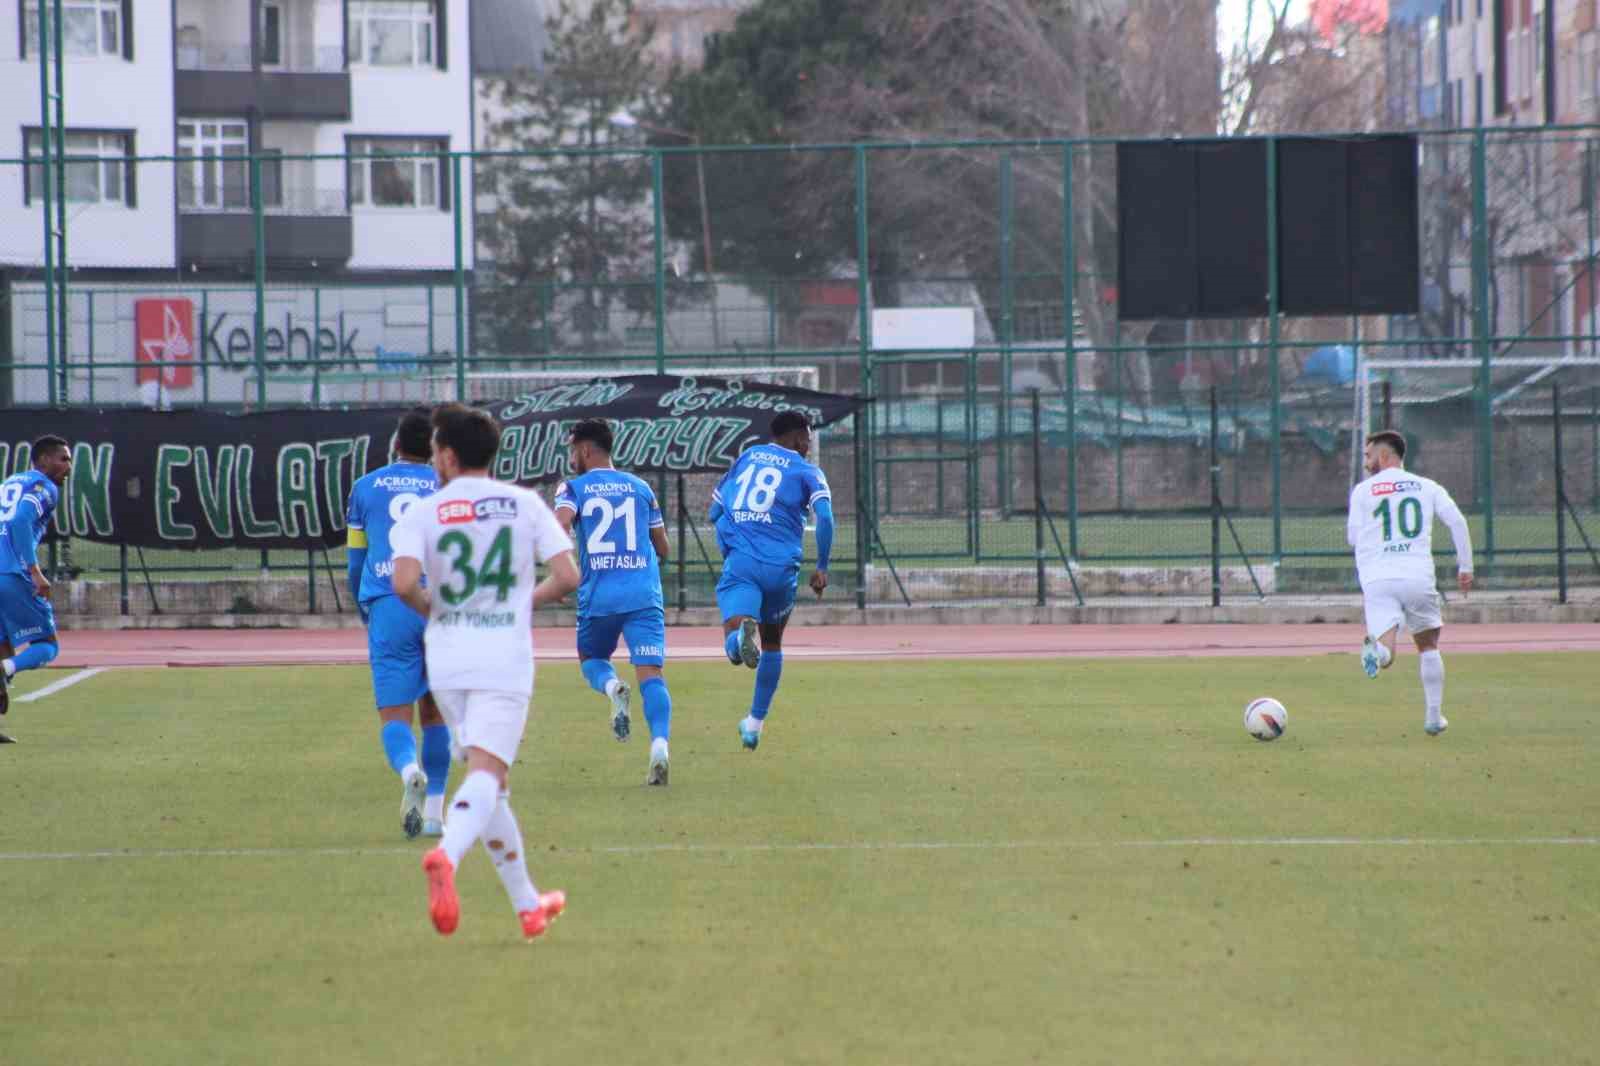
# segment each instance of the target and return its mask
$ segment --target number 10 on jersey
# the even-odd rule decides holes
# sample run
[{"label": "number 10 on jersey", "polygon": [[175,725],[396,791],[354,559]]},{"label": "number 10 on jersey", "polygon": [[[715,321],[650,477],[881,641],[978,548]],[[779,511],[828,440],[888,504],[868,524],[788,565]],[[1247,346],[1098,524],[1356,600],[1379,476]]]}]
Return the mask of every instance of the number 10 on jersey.
[{"label": "number 10 on jersey", "polygon": [[1393,538],[1393,525],[1392,510],[1397,510],[1399,530],[1402,539],[1411,539],[1417,537],[1422,532],[1422,507],[1419,499],[1412,496],[1402,498],[1397,508],[1392,508],[1392,498],[1385,498],[1373,512],[1373,516],[1381,520],[1383,528],[1383,540],[1389,543]]}]

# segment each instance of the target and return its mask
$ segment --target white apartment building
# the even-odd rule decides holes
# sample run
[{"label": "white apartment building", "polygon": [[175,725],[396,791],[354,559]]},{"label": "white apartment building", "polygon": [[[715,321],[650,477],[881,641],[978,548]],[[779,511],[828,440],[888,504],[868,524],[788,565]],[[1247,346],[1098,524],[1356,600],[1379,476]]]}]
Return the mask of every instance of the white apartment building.
[{"label": "white apartment building", "polygon": [[[1518,338],[1514,355],[1592,354],[1593,342],[1556,339],[1600,332],[1600,279],[1588,264],[1595,240],[1593,221],[1600,212],[1600,137],[1572,132],[1536,133],[1540,127],[1600,123],[1600,0],[1398,0],[1391,4],[1386,67],[1389,124],[1425,128],[1488,128],[1487,206],[1495,289],[1492,310],[1496,334]],[[1467,178],[1465,140],[1431,141],[1436,150],[1423,164]],[[1451,284],[1459,317],[1470,308],[1471,280],[1464,243],[1452,257]],[[1529,129],[1526,138],[1498,131]],[[1468,326],[1463,319],[1454,326],[1458,334]]]},{"label": "white apartment building", "polygon": [[[119,403],[138,395],[131,370],[96,372],[88,362],[145,358],[143,352],[189,347],[198,373],[167,376],[173,402],[198,402],[201,385],[209,400],[239,399],[236,376],[248,373],[254,356],[254,193],[262,203],[268,278],[265,345],[274,370],[336,372],[455,349],[456,206],[472,204],[471,167],[464,161],[456,189],[448,153],[474,147],[470,0],[62,0],[66,152],[98,161],[68,163],[66,179],[70,333],[64,389],[75,403],[96,383],[96,399]],[[41,167],[0,162],[0,294],[0,363],[13,362],[9,393],[17,403],[44,399]],[[38,0],[0,0],[0,161],[38,157],[41,130]],[[471,210],[462,213],[461,266],[472,268]],[[259,155],[260,189],[252,191],[249,166],[238,154]],[[173,317],[139,305],[179,302]],[[169,337],[146,335],[164,317]]]}]

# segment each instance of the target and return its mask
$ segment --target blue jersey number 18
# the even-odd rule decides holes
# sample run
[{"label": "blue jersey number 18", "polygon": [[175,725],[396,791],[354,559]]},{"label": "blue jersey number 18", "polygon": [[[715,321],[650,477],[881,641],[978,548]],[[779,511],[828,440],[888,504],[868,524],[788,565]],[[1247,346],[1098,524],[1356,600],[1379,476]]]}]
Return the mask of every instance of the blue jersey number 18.
[{"label": "blue jersey number 18", "polygon": [[753,466],[747,466],[735,480],[738,488],[731,510],[738,511],[747,509],[754,512],[766,512],[772,508],[783,475],[781,470],[772,466]]}]

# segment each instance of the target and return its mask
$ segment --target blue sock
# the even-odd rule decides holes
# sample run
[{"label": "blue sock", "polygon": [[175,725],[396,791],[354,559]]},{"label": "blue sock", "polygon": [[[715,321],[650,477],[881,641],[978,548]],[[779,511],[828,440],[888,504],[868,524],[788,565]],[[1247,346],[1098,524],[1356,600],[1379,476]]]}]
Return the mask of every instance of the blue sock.
[{"label": "blue sock", "polygon": [[757,668],[751,712],[751,716],[758,720],[764,720],[767,716],[772,700],[778,687],[782,669],[783,657],[781,651],[763,651]]},{"label": "blue sock", "polygon": [[604,659],[586,659],[580,665],[581,672],[592,688],[597,692],[604,694],[607,683],[617,676],[611,663]]},{"label": "blue sock", "polygon": [[725,652],[732,663],[738,664],[742,662],[740,651],[740,631],[738,627],[725,636]]},{"label": "blue sock", "polygon": [[427,794],[441,796],[445,793],[451,758],[449,728],[443,724],[423,726],[422,731],[422,742],[421,765],[428,778]]},{"label": "blue sock", "polygon": [[13,662],[17,672],[44,666],[56,658],[59,651],[58,645],[51,642],[36,642],[31,644],[23,651],[13,656]]},{"label": "blue sock", "polygon": [[384,723],[381,730],[381,738],[388,761],[392,769],[398,774],[408,765],[417,761],[417,754],[415,740],[410,726],[402,722],[390,721]]},{"label": "blue sock", "polygon": [[640,683],[640,689],[644,713],[652,739],[669,740],[671,711],[671,699],[664,678],[654,677]]}]

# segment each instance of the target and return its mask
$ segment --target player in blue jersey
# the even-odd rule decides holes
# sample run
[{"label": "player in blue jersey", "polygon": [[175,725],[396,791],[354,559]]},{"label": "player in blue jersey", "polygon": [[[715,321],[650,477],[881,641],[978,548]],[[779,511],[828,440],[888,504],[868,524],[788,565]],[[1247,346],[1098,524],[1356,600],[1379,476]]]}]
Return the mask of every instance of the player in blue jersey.
[{"label": "player in blue jersey", "polygon": [[830,491],[821,469],[808,461],[812,433],[806,418],[794,410],[777,414],[770,423],[771,442],[746,449],[717,486],[709,513],[724,559],[724,570],[715,590],[725,629],[725,650],[731,662],[757,670],[751,710],[738,727],[744,748],[756,749],[782,673],[782,637],[794,605],[803,550],[806,513],[811,510],[816,520],[817,564],[808,584],[820,599],[827,585],[834,526]]},{"label": "player in blue jersey", "polygon": [[[60,487],[71,472],[72,454],[67,441],[55,435],[44,435],[31,443],[32,468],[0,482],[0,716],[9,711],[9,684],[19,671],[42,667],[57,658],[59,647],[50,595],[51,584],[39,565],[37,550],[59,501]],[[13,739],[0,732],[0,743],[11,743]]]},{"label": "player in blue jersey", "polygon": [[569,443],[569,463],[575,475],[558,485],[554,506],[556,517],[576,543],[579,552],[581,581],[578,593],[577,649],[583,674],[593,689],[611,699],[613,735],[621,742],[629,737],[629,690],[610,664],[620,636],[627,643],[652,740],[647,785],[667,786],[671,701],[663,675],[665,648],[664,608],[659,565],[670,553],[663,520],[654,492],[644,480],[612,467],[613,431],[604,419],[587,419],[574,426]]},{"label": "player in blue jersey", "polygon": [[[408,838],[442,835],[444,797],[451,756],[450,734],[428,687],[423,640],[426,619],[404,604],[393,591],[390,531],[409,505],[437,490],[439,481],[430,463],[432,431],[429,412],[419,409],[402,416],[396,430],[395,461],[356,480],[348,504],[348,576],[352,595],[368,629],[369,661],[380,722],[381,739],[389,764],[403,781],[402,828]],[[417,708],[422,730],[421,765],[412,728],[413,703]]]}]

